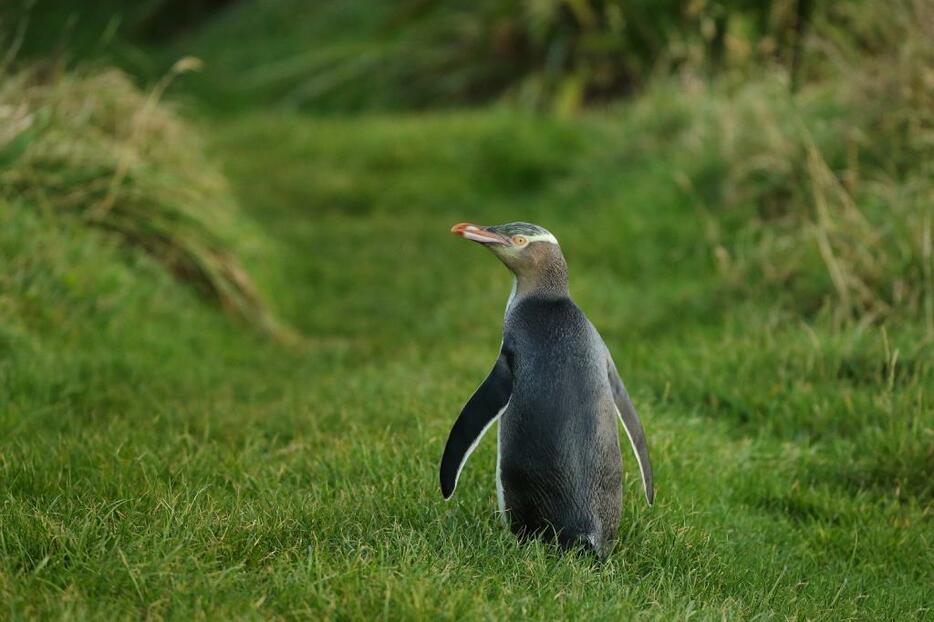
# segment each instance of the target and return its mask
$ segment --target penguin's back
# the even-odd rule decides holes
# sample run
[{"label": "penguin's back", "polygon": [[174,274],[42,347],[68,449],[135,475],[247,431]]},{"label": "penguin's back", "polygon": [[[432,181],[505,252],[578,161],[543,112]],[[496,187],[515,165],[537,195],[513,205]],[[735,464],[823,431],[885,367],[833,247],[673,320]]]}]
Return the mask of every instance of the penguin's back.
[{"label": "penguin's back", "polygon": [[515,532],[529,534],[554,531],[563,545],[583,544],[603,555],[609,550],[618,528],[621,498],[621,462],[616,423],[616,412],[608,381],[605,348],[599,334],[576,305],[570,299],[527,299],[520,300],[509,310],[504,339],[513,372],[513,388],[509,404],[500,421],[499,470],[505,512]]}]

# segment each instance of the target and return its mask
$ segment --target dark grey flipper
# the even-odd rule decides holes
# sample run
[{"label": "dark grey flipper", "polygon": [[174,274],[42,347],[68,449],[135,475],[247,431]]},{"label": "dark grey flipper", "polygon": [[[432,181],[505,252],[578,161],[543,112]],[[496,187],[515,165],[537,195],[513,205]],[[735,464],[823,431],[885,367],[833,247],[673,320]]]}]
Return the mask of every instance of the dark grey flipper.
[{"label": "dark grey flipper", "polygon": [[470,454],[479,442],[484,433],[503,411],[508,403],[512,389],[512,375],[505,352],[502,350],[492,370],[464,407],[451,430],[442,458],[440,468],[440,481],[442,494],[445,499],[449,499],[454,492],[460,472]]},{"label": "dark grey flipper", "polygon": [[618,415],[625,429],[638,462],[648,504],[652,506],[654,499],[653,472],[649,457],[648,447],[643,427],[625,387],[619,375],[609,351],[607,351],[607,358],[608,376]]}]

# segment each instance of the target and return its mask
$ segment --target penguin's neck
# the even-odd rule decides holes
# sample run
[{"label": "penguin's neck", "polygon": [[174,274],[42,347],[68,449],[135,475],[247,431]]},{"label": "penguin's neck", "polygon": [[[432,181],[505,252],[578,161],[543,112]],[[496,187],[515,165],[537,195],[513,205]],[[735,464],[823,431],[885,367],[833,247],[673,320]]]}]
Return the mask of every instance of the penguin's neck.
[{"label": "penguin's neck", "polygon": [[567,266],[562,256],[558,255],[543,266],[536,270],[521,271],[514,274],[515,278],[509,306],[517,299],[529,296],[548,298],[569,298]]}]

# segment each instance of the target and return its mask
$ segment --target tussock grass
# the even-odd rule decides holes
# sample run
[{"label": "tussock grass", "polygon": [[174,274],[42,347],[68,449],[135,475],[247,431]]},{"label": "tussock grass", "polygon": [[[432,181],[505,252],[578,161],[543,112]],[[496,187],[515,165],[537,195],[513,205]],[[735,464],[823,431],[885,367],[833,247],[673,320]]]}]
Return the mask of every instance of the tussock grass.
[{"label": "tussock grass", "polygon": [[243,221],[222,174],[206,156],[199,132],[159,100],[169,81],[177,74],[197,67],[194,59],[183,59],[149,94],[138,90],[129,77],[115,68],[74,73],[37,69],[2,73],[0,85],[0,190],[7,199],[18,198],[45,212],[71,218],[119,234],[127,243],[145,250],[176,275],[233,314],[280,338],[288,334],[265,306],[251,278],[235,256],[234,247],[249,225]]},{"label": "tussock grass", "polygon": [[819,139],[793,103],[773,104],[784,99],[780,90],[758,88],[743,93],[735,100],[722,100],[704,132],[717,151],[723,171],[704,206],[708,210],[710,241],[725,280],[748,291],[762,285],[774,292],[786,290],[797,309],[810,314],[828,305],[839,318],[875,321],[891,315],[906,314],[930,319],[932,288],[931,271],[931,184],[925,170],[912,170],[904,180],[893,179],[877,168],[852,162],[852,170],[832,164],[840,161],[838,149],[853,113],[829,114]]},{"label": "tussock grass", "polygon": [[[741,292],[768,291],[807,315],[826,308],[839,320],[878,322],[888,317],[922,317],[929,331],[934,331],[934,291],[931,206],[934,202],[934,103],[928,68],[934,59],[934,13],[928,4],[907,1],[884,7],[889,16],[874,23],[875,44],[886,50],[873,58],[845,46],[859,35],[849,32],[847,39],[834,39],[822,25],[811,46],[827,58],[823,66],[832,68],[832,74],[791,96],[781,73],[730,92],[693,82],[698,110],[689,114],[683,107],[669,113],[680,121],[679,140],[689,155],[677,178],[708,220],[707,237],[724,280]],[[650,101],[671,96],[667,90]],[[702,171],[694,171],[697,162],[704,162]]]}]

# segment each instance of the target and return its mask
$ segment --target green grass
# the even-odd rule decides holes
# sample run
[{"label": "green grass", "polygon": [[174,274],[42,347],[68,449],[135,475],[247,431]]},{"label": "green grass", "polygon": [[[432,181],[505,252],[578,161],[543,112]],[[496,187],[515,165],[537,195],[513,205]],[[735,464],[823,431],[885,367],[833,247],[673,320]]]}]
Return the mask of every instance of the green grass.
[{"label": "green grass", "polygon": [[[465,75],[438,71],[433,47],[392,24],[394,12],[367,0],[330,2],[298,14],[292,0],[239,3],[157,50],[128,40],[161,1],[117,14],[53,2],[31,22],[44,36],[24,38],[20,53],[41,57],[68,23],[74,55],[98,55],[151,77],[184,53],[205,58],[205,73],[182,76],[166,92],[200,103],[179,112],[148,94],[119,72],[60,71],[52,62],[0,78],[0,258],[0,619],[136,619],[932,619],[934,574],[934,262],[931,245],[930,96],[923,73],[933,51],[927,5],[902,1],[894,11],[848,2],[837,30],[818,20],[808,78],[796,96],[768,70],[742,86],[684,75],[677,83],[656,79],[634,100],[564,120],[500,106],[416,113],[399,110],[460,100],[410,98],[414,94],[453,92]],[[656,505],[648,509],[628,451],[620,543],[603,565],[541,543],[519,545],[495,514],[493,435],[474,453],[452,502],[441,501],[436,468],[451,423],[494,359],[510,277],[491,255],[448,234],[451,223],[536,221],[557,233],[570,265],[572,294],[605,336],[647,428],[656,476]],[[397,71],[373,71],[373,50],[391,51]],[[247,307],[226,300],[235,285],[246,284]],[[361,74],[340,73],[362,55]]]},{"label": "green grass", "polygon": [[[932,375],[930,338],[917,316],[898,317],[884,324],[837,323],[828,308],[804,316],[777,297],[732,286],[723,279],[706,239],[710,222],[677,175],[702,182],[705,164],[681,154],[663,114],[655,127],[629,108],[568,122],[501,111],[324,120],[278,113],[252,113],[210,124],[211,149],[222,162],[245,214],[273,241],[267,253],[244,253],[244,262],[279,315],[308,337],[301,347],[280,346],[219,313],[140,250],[19,200],[0,204],[0,618],[382,618],[683,619],[928,619],[932,604]],[[452,502],[442,502],[435,472],[449,425],[494,358],[510,278],[492,256],[447,234],[450,224],[467,219],[486,223],[525,218],[546,225],[560,237],[571,267],[572,294],[605,335],[646,424],[656,472],[657,504],[646,507],[628,454],[621,541],[608,562],[598,566],[540,543],[519,546],[495,516],[492,436],[475,452]]]}]

